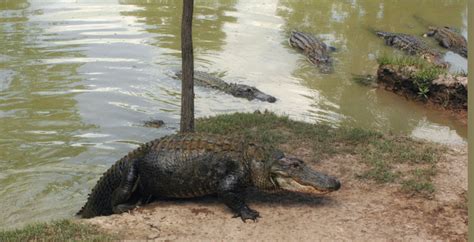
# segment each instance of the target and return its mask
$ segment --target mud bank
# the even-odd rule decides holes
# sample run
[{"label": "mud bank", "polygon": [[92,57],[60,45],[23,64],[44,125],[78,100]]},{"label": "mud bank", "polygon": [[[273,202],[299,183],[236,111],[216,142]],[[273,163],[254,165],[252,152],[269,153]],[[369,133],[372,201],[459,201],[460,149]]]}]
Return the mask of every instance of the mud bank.
[{"label": "mud bank", "polygon": [[463,113],[467,113],[467,86],[468,80],[467,76],[444,73],[438,74],[432,70],[425,70],[413,65],[405,65],[381,64],[378,69],[377,74],[377,80],[378,84],[388,90],[411,99],[431,104],[454,112]]}]

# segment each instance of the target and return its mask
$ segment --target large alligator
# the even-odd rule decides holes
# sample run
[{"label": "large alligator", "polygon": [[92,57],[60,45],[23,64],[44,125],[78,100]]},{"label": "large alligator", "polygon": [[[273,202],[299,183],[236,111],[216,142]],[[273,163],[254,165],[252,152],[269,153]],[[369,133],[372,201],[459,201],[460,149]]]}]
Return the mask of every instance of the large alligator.
[{"label": "large alligator", "polygon": [[456,53],[466,58],[468,57],[467,40],[457,31],[453,28],[445,26],[446,27],[435,27],[431,26],[428,31],[424,36],[432,37],[439,42],[439,45]]},{"label": "large alligator", "polygon": [[256,220],[260,213],[246,206],[243,193],[248,186],[266,190],[275,190],[280,189],[303,193],[322,194],[340,189],[340,182],[335,178],[315,171],[310,168],[302,161],[294,157],[285,155],[279,150],[258,145],[238,138],[232,139],[210,134],[188,133],[167,136],[144,144],[118,161],[103,174],[89,196],[86,204],[77,214],[82,217],[86,218],[128,211],[134,207],[137,201],[149,200],[150,197],[187,198],[215,194],[235,213],[235,217],[240,217],[244,222],[248,219]]},{"label": "large alligator", "polygon": [[[197,85],[211,88],[219,90],[232,95],[236,97],[245,98],[249,100],[255,99],[272,103],[278,99],[270,95],[264,93],[254,87],[243,84],[232,83],[228,83],[221,79],[202,71],[194,71],[194,83]],[[182,79],[182,75],[181,70],[175,74],[180,79]]]},{"label": "large alligator", "polygon": [[329,54],[330,51],[334,51],[335,49],[334,47],[328,46],[322,41],[315,37],[307,33],[300,32],[296,31],[292,31],[288,40],[290,46],[298,49],[302,51],[310,62],[318,67],[322,73],[329,73],[333,72],[333,61]]},{"label": "large alligator", "polygon": [[374,31],[377,36],[381,37],[385,40],[385,44],[401,50],[410,55],[419,56],[428,61],[432,63],[441,67],[447,67],[450,65],[444,61],[441,53],[430,47],[424,42],[416,37],[415,36],[401,33],[396,33],[381,31]]}]

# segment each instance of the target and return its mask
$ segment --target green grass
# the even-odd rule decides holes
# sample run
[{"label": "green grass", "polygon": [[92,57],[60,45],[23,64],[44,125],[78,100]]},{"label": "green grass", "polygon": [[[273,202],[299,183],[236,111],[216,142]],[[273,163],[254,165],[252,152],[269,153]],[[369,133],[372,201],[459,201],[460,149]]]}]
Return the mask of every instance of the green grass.
[{"label": "green grass", "polygon": [[416,66],[420,68],[425,68],[430,66],[434,66],[434,65],[421,58],[413,56],[399,55],[395,55],[383,54],[377,58],[378,63],[381,65],[386,65],[388,64],[392,65],[409,66]]},{"label": "green grass", "polygon": [[429,94],[431,85],[433,80],[437,78],[439,75],[447,73],[447,69],[437,66],[423,59],[418,57],[408,56],[395,56],[383,55],[377,59],[379,64],[382,65],[408,66],[416,67],[416,71],[411,74],[411,78],[418,90],[418,95],[423,98],[427,99]]},{"label": "green grass", "polygon": [[69,220],[61,220],[48,223],[39,223],[28,225],[24,228],[0,232],[0,241],[71,241],[111,241],[117,238],[99,231],[98,229],[90,225],[85,225]]},{"label": "green grass", "polygon": [[[201,119],[197,119],[196,126],[197,131],[228,135],[238,134],[248,139],[255,140],[266,145],[277,146],[285,143],[291,150],[303,147],[311,149],[315,160],[329,158],[338,154],[352,154],[359,158],[358,162],[366,164],[368,168],[364,173],[358,174],[357,178],[372,180],[379,183],[396,183],[402,185],[404,192],[423,194],[430,193],[434,191],[431,181],[436,172],[434,164],[439,160],[441,148],[433,144],[417,141],[407,137],[389,135],[385,135],[379,132],[365,129],[345,127],[335,128],[320,124],[312,124],[290,120],[288,117],[282,117],[268,112],[255,114],[249,113],[237,113]],[[419,176],[415,170],[426,170],[426,176]],[[401,171],[395,168],[404,165],[407,170]]]}]

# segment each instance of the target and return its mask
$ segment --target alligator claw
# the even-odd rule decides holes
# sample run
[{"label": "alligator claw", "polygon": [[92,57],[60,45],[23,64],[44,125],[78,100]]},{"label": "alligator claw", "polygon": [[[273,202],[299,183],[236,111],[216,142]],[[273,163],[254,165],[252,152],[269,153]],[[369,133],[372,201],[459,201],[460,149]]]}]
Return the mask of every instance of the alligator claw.
[{"label": "alligator claw", "polygon": [[254,220],[252,221],[257,222],[257,219],[262,217],[260,215],[256,210],[255,210],[248,208],[243,208],[239,213],[234,215],[233,218],[235,218],[240,217],[244,223],[245,223],[247,219]]}]

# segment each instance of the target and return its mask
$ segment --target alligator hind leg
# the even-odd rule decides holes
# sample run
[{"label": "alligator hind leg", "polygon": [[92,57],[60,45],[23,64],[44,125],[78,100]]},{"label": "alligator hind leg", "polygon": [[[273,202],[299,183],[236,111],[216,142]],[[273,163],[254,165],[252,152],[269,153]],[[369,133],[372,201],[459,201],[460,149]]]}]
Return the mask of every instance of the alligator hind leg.
[{"label": "alligator hind leg", "polygon": [[139,198],[134,193],[136,190],[138,185],[139,179],[135,165],[137,163],[134,161],[132,161],[129,167],[125,170],[119,187],[115,189],[112,195],[112,207],[113,213],[122,213],[128,211],[132,209],[136,206],[137,201]]},{"label": "alligator hind leg", "polygon": [[236,214],[234,217],[240,217],[245,222],[246,219],[250,219],[256,221],[260,216],[258,212],[250,208],[245,204],[244,199],[243,187],[241,187],[238,176],[234,175],[228,175],[219,185],[218,191],[218,195],[223,202]]}]

